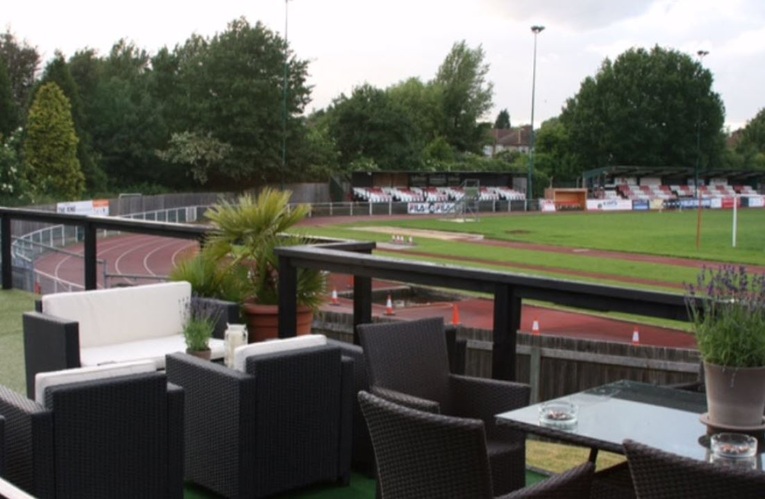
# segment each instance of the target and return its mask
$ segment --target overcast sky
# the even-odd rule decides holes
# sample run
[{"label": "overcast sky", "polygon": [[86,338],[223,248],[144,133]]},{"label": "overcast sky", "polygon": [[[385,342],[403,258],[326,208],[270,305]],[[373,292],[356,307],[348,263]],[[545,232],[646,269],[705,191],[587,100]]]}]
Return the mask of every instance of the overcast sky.
[{"label": "overcast sky", "polygon": [[410,77],[431,80],[454,43],[464,39],[470,48],[483,47],[490,70],[487,78],[494,84],[494,105],[488,118],[493,121],[500,109],[508,109],[513,126],[530,122],[534,41],[531,25],[546,26],[537,41],[535,125],[559,114],[566,99],[576,94],[584,77],[595,75],[605,57],[613,59],[631,47],[650,48],[657,45],[696,56],[698,49],[710,52],[702,61],[714,74],[713,89],[721,95],[726,109],[726,124],[733,130],[743,125],[765,106],[765,4],[764,0],[480,0],[291,0],[285,9],[285,0],[218,0],[214,2],[193,2],[173,0],[135,0],[119,4],[89,0],[6,0],[0,8],[0,26],[37,48],[46,62],[58,48],[69,58],[77,49],[94,48],[103,56],[119,38],[125,38],[154,55],[159,47],[180,45],[193,33],[208,37],[225,30],[229,22],[243,15],[253,26],[257,20],[284,36],[286,17],[288,41],[299,59],[308,59],[313,101],[307,111],[326,107],[335,98],[366,82],[382,89]]}]

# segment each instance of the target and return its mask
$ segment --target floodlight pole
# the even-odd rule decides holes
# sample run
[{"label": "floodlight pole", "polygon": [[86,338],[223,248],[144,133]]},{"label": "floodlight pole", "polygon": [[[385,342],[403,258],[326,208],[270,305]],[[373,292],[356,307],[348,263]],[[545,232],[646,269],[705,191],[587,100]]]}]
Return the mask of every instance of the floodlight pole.
[{"label": "floodlight pole", "polygon": [[283,96],[282,115],[282,150],[281,165],[282,169],[280,177],[281,190],[284,190],[284,178],[286,174],[286,153],[287,131],[287,107],[288,85],[288,59],[289,55],[288,40],[288,6],[289,0],[285,0],[285,20],[284,41],[285,45],[284,52]]},{"label": "floodlight pole", "polygon": [[[700,141],[701,131],[700,127],[701,119],[701,96],[700,94],[697,104],[697,121],[696,125],[697,131],[697,153],[695,171],[695,181],[694,185],[696,194],[697,206],[697,222],[696,245],[696,250],[700,249],[701,237],[702,213],[702,203],[701,192],[699,188],[699,175],[701,154]],[[709,52],[704,50],[698,50],[697,55],[699,60],[699,64],[701,67],[703,57],[709,54]]]},{"label": "floodlight pole", "polygon": [[529,155],[529,163],[527,185],[527,211],[530,211],[533,197],[533,179],[532,181],[534,166],[534,119],[535,97],[536,62],[537,44],[537,35],[546,28],[540,25],[535,25],[530,28],[534,35],[533,67],[532,78],[531,122],[530,146]]}]

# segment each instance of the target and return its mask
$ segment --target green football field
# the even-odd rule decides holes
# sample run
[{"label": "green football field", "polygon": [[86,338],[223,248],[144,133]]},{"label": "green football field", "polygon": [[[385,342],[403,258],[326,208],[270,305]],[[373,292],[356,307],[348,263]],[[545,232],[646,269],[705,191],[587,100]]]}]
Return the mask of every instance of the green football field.
[{"label": "green football field", "polygon": [[[734,212],[730,210],[707,210],[702,212],[699,225],[699,214],[696,210],[655,212],[601,213],[547,213],[492,215],[478,214],[475,220],[460,222],[452,218],[419,218],[415,216],[399,219],[360,218],[352,223],[336,225],[329,219],[323,219],[323,226],[306,229],[311,234],[360,240],[374,240],[381,244],[376,252],[400,257],[497,269],[522,273],[622,285],[632,279],[637,287],[679,289],[683,283],[694,282],[702,261],[709,263],[731,263],[765,267],[765,209],[743,209],[737,211],[735,219],[736,239],[733,247]],[[568,251],[541,251],[537,248],[517,246],[511,248],[477,243],[466,239],[448,239],[418,235],[415,246],[405,251],[390,250],[386,245],[391,239],[391,230],[398,230],[405,235],[410,229],[475,234],[490,240],[568,248]],[[593,254],[595,250],[684,258],[687,264],[631,260],[627,258],[607,258]]]}]

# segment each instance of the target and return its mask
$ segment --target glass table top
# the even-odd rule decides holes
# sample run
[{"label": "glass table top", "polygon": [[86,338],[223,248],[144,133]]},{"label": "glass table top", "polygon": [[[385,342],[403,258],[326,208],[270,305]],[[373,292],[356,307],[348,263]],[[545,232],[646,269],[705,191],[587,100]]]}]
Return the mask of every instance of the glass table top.
[{"label": "glass table top", "polygon": [[707,410],[704,394],[630,381],[620,381],[556,399],[572,402],[577,408],[576,422],[570,429],[554,428],[540,422],[540,409],[541,403],[497,415],[497,421],[528,432],[599,449],[622,453],[622,441],[628,438],[673,453],[701,460],[707,460],[709,455],[707,428],[698,418]]}]

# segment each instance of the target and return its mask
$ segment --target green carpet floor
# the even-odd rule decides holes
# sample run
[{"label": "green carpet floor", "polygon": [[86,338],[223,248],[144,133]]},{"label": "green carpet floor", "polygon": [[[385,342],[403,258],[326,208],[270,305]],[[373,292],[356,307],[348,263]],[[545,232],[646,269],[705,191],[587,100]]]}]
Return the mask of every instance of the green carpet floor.
[{"label": "green carpet floor", "polygon": [[[375,480],[358,473],[352,473],[351,480],[349,486],[320,485],[278,496],[279,498],[302,499],[375,499]],[[185,489],[184,499],[211,499],[220,497],[201,488],[189,484]],[[526,476],[526,484],[531,485],[545,479],[545,475],[531,471],[527,471]]]}]

